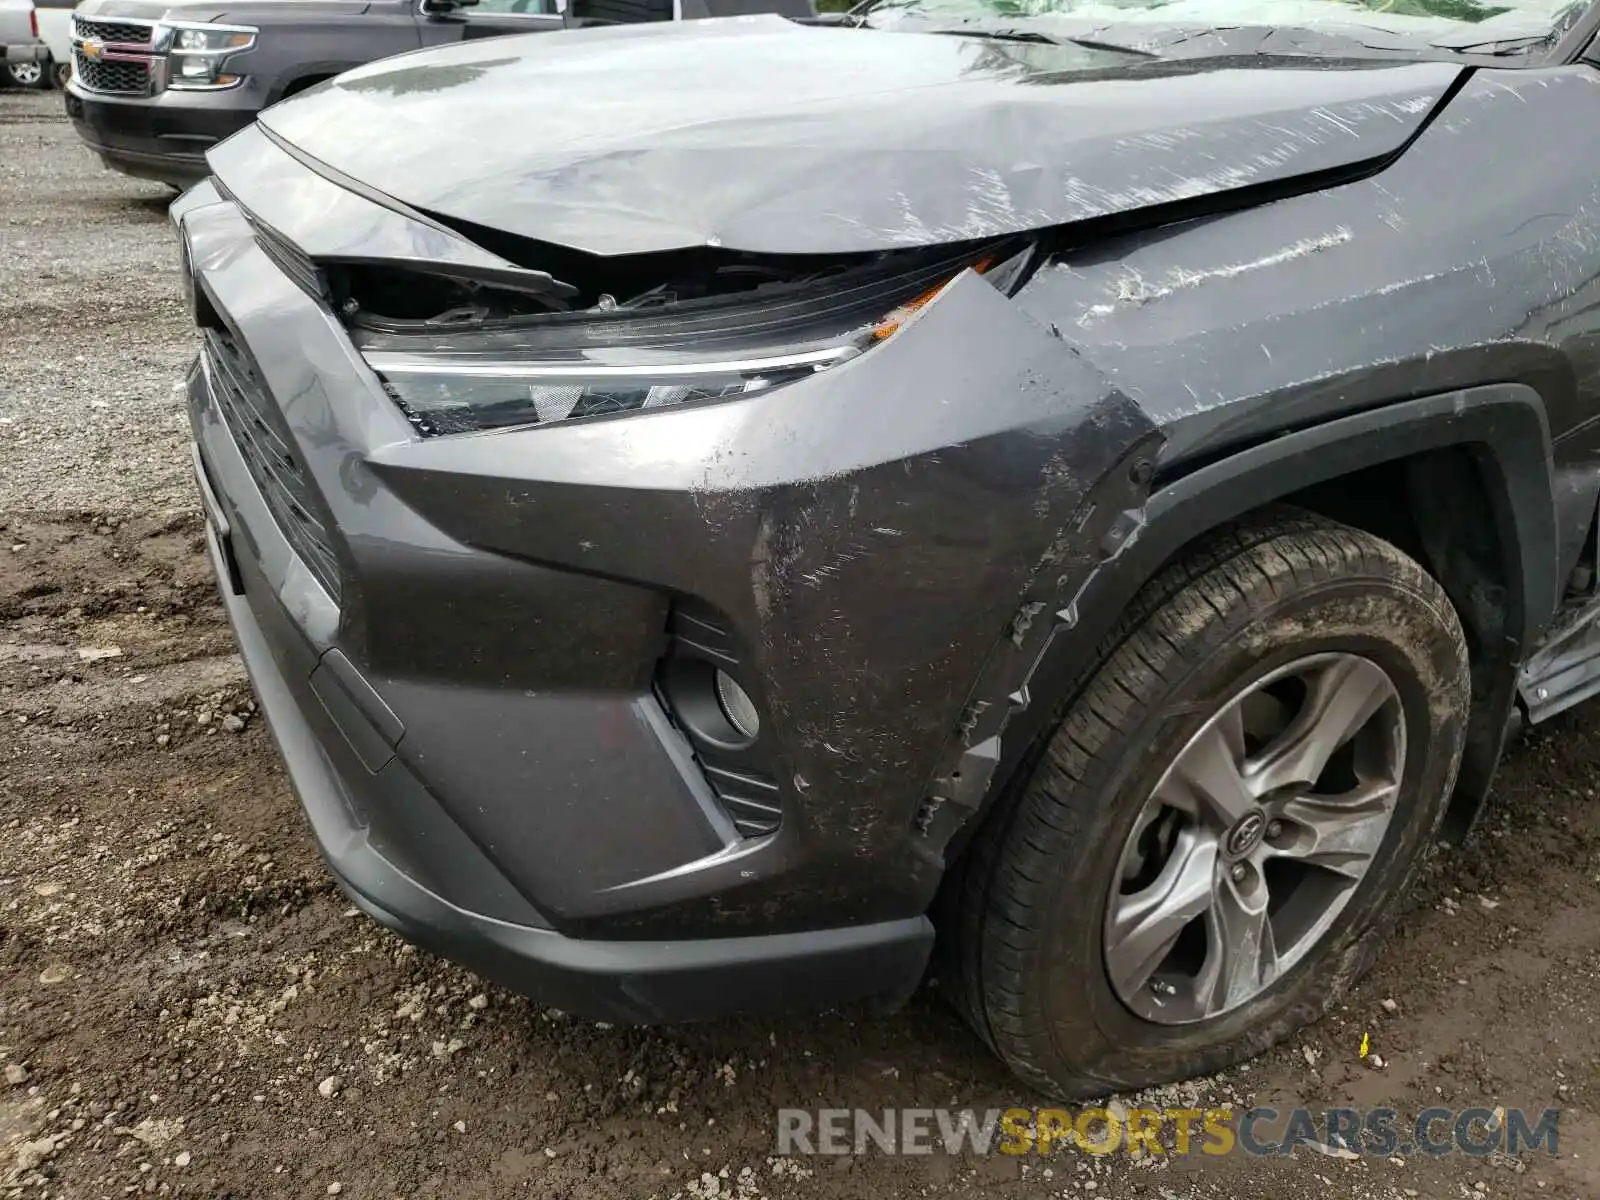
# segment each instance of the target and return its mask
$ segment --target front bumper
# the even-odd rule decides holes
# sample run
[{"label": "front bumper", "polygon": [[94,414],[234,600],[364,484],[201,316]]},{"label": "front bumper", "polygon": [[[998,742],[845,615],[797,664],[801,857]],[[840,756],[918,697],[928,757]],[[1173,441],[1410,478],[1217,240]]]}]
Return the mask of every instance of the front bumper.
[{"label": "front bumper", "polygon": [[243,92],[166,92],[154,97],[122,97],[86,92],[77,82],[69,82],[64,94],[65,109],[82,141],[110,168],[127,175],[179,185],[193,184],[210,174],[204,156],[211,147],[254,122],[257,109]]},{"label": "front bumper", "polygon": [[[296,641],[283,612],[250,588],[240,595],[230,582],[241,574],[222,504],[212,493],[207,538],[226,609],[257,695],[323,854],[334,876],[358,906],[383,925],[479,974],[569,1012],[605,1019],[646,1023],[703,1019],[744,1011],[825,1006],[861,996],[892,1000],[909,993],[921,976],[931,943],[931,929],[922,918],[811,932],[727,938],[607,941],[566,937],[542,925],[505,919],[519,908],[524,922],[540,922],[540,916],[505,890],[495,867],[436,810],[413,778],[398,769],[373,777],[354,763],[317,697],[308,694],[303,670],[287,672],[269,642],[274,633],[288,646]],[[474,901],[507,915],[494,917],[468,910],[431,890],[385,854],[385,836],[357,819],[361,797],[409,816],[406,840],[428,857],[428,876],[437,874],[470,883]],[[201,491],[211,493],[203,473]]]},{"label": "front bumper", "polygon": [[[1026,678],[1053,626],[1039,611],[1067,603],[1116,539],[1117,515],[1135,507],[1153,437],[1148,421],[1079,359],[974,274],[959,279],[893,339],[856,362],[741,401],[462,438],[420,439],[388,398],[329,309],[290,279],[281,243],[361,235],[378,247],[400,216],[349,194],[310,206],[316,229],[298,229],[283,196],[324,197],[329,182],[250,134],[214,162],[227,193],[207,183],[173,205],[207,351],[190,382],[190,413],[218,568],[241,647],[326,859],[363,908],[409,937],[561,1007],[649,1021],[910,992],[933,938],[927,916],[951,834],[980,804],[1007,714],[1027,703]],[[744,831],[655,684],[687,608],[716,617],[718,652],[741,665],[772,729],[774,830]],[[260,242],[246,207],[272,208],[272,237]],[[249,172],[230,169],[244,152],[260,156]]]}]

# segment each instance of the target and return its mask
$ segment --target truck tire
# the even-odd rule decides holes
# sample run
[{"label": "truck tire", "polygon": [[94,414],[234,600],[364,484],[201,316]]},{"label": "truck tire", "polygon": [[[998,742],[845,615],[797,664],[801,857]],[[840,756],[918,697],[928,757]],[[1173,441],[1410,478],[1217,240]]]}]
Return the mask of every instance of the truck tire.
[{"label": "truck tire", "polygon": [[32,89],[44,89],[50,86],[49,63],[26,61],[5,62],[4,68],[7,81],[14,86]]},{"label": "truck tire", "polygon": [[1125,614],[1026,778],[999,802],[960,867],[955,916],[945,927],[965,1015],[1021,1079],[1051,1096],[1075,1101],[1209,1073],[1256,1055],[1323,1014],[1370,964],[1443,816],[1463,748],[1470,693],[1468,654],[1457,614],[1438,583],[1400,549],[1366,532],[1280,508],[1211,536],[1152,580]]}]

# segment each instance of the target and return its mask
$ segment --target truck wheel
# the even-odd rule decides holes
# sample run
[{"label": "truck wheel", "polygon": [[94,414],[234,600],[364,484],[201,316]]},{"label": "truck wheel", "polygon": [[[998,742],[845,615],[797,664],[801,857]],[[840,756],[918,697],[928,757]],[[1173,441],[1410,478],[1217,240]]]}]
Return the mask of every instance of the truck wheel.
[{"label": "truck wheel", "polygon": [[1368,965],[1444,813],[1463,747],[1469,697],[1468,656],[1457,615],[1438,583],[1396,547],[1365,532],[1280,509],[1212,537],[1150,582],[1124,617],[1030,774],[981,830],[964,866],[954,949],[968,1016],[1022,1080],[1063,1099],[1083,1099],[1209,1073],[1257,1054],[1323,1014]]},{"label": "truck wheel", "polygon": [[54,85],[58,90],[65,90],[72,77],[72,67],[70,61],[52,64],[51,72]]},{"label": "truck wheel", "polygon": [[5,72],[7,80],[15,86],[33,89],[48,88],[49,82],[45,67],[43,63],[18,61],[5,63]]}]

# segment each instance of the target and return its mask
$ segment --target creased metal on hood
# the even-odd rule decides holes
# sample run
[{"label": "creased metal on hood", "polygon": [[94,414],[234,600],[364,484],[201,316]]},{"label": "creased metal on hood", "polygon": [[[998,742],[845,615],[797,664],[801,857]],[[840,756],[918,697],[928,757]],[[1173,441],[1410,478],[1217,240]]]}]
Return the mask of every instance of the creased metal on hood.
[{"label": "creased metal on hood", "polygon": [[801,25],[765,16],[577,31],[490,40],[406,55],[363,67],[273,108],[260,119],[272,132],[333,169],[426,212],[606,256],[711,245],[766,253],[845,253],[981,238],[1104,216],[1379,159],[1403,147],[1461,71],[1451,64],[1261,59],[1258,64],[1156,63],[1122,51],[944,35]]}]

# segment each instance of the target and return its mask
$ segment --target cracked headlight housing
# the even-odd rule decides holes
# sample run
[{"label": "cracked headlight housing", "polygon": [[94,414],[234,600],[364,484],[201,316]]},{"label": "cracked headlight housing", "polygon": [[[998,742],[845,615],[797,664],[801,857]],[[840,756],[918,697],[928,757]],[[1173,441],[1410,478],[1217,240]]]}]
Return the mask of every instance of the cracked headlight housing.
[{"label": "cracked headlight housing", "polygon": [[967,250],[920,255],[906,267],[838,277],[817,289],[775,290],[746,304],[574,313],[567,319],[512,328],[429,335],[424,349],[416,336],[382,336],[362,343],[362,353],[390,396],[422,435],[435,436],[539,425],[735,399],[805,379],[855,358],[892,337],[899,328],[965,269],[975,269],[1006,291],[1032,251],[1025,247],[991,270],[996,256]]},{"label": "cracked headlight housing", "polygon": [[441,435],[548,423],[734,398],[804,378],[858,355],[862,347],[852,340],[829,346],[765,353],[718,361],[686,357],[673,360],[659,354],[607,355],[609,361],[547,362],[370,352],[366,358],[409,419],[424,435]]},{"label": "cracked headlight housing", "polygon": [[179,22],[163,24],[168,58],[167,89],[184,90],[218,90],[237,86],[244,76],[230,70],[232,57],[254,48],[258,32],[254,27]]}]

